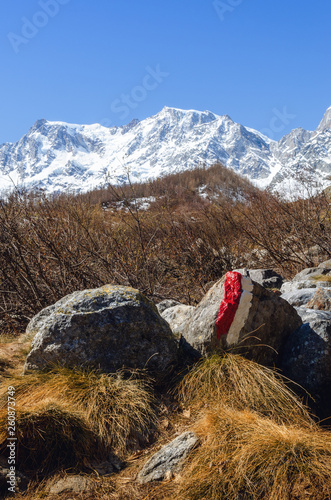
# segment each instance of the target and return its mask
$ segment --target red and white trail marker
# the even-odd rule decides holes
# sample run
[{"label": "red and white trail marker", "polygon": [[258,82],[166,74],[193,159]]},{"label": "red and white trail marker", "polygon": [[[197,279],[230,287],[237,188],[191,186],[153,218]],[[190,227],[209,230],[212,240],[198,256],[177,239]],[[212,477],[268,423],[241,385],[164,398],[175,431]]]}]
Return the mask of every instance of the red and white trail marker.
[{"label": "red and white trail marker", "polygon": [[227,272],[224,287],[224,297],[221,303],[218,315],[216,320],[217,340],[219,341],[222,335],[226,335],[226,344],[231,345],[238,341],[241,329],[243,328],[248,317],[253,297],[252,293],[253,289],[253,285],[252,280],[248,277],[243,276],[238,272]]}]

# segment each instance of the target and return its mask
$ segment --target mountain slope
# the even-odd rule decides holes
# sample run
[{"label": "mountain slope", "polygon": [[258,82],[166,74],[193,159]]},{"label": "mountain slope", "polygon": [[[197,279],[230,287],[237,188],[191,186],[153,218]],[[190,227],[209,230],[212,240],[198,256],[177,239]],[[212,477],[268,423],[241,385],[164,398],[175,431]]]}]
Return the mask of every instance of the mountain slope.
[{"label": "mountain slope", "polygon": [[272,180],[271,187],[286,191],[289,184],[289,179],[295,174],[304,178],[310,177],[312,181],[320,184],[324,187],[330,185],[331,175],[331,106],[326,112],[322,120],[315,132],[307,131],[301,128],[295,129],[290,133],[284,137],[277,143],[273,145],[272,150],[277,159],[282,163],[282,167]]},{"label": "mountain slope", "polygon": [[203,163],[208,166],[220,162],[263,187],[270,185],[275,189],[285,186],[289,176],[303,168],[311,168],[316,175],[326,183],[331,171],[331,107],[326,113],[317,130],[313,133],[297,128],[278,142],[273,141],[254,130],[233,122],[227,115],[219,116],[210,112],[188,111],[165,107],[161,112],[140,122],[136,119],[126,126],[109,128],[98,125],[78,125],[40,120],[15,144],[7,143],[0,146],[0,186],[11,188],[15,185],[23,183],[29,189],[41,188],[49,193],[67,190],[85,191],[104,183],[107,178],[117,182],[123,181],[129,172],[132,181],[141,181],[178,171],[192,168]]}]

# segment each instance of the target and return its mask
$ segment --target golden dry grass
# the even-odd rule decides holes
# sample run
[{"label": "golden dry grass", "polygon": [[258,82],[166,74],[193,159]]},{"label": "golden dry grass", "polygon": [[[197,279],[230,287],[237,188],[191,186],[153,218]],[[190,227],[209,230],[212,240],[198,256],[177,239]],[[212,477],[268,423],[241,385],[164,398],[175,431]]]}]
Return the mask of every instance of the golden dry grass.
[{"label": "golden dry grass", "polygon": [[214,355],[197,363],[182,380],[178,390],[180,399],[187,405],[197,409],[212,407],[216,404],[221,404],[237,410],[252,410],[263,416],[271,418],[280,423],[298,423],[309,426],[312,421],[307,409],[292,391],[286,387],[282,378],[270,369],[237,355],[228,353],[214,354]]},{"label": "golden dry grass", "polygon": [[[81,413],[65,405],[51,400],[48,400],[25,409],[19,408],[16,413],[17,463],[19,470],[35,475],[37,471],[41,473],[49,472],[59,467],[68,467],[83,463],[85,457],[91,457],[92,453],[100,456],[100,440],[96,433],[91,429]],[[5,455],[7,451],[7,429],[8,425],[6,412],[1,411],[0,418],[0,455]]]},{"label": "golden dry grass", "polygon": [[[227,500],[330,500],[331,482],[331,433],[321,429],[314,423],[307,410],[286,386],[280,376],[268,369],[234,354],[220,353],[196,363],[183,379],[177,392],[185,407],[192,408],[193,430],[200,436],[201,444],[186,461],[182,472],[172,480],[146,485],[138,485],[134,477],[146,461],[163,443],[172,440],[172,435],[162,436],[149,448],[148,441],[150,429],[157,422],[151,385],[137,372],[126,378],[123,373],[108,375],[85,371],[59,368],[51,372],[33,373],[8,379],[0,390],[0,444],[4,449],[6,437],[6,388],[9,384],[16,387],[19,464],[22,470],[45,472],[78,465],[89,465],[90,459],[105,460],[106,450],[115,449],[126,455],[126,468],[118,474],[106,478],[96,477],[96,491],[79,494],[65,493],[57,497],[63,499],[72,498],[110,500]],[[56,498],[47,493],[43,484],[34,484],[25,495],[17,495],[17,499]],[[188,421],[175,412],[167,415],[174,428],[187,429]],[[130,456],[128,452],[139,440],[139,434],[142,439],[141,451]]]},{"label": "golden dry grass", "polygon": [[299,500],[309,498],[315,500],[325,500],[330,498],[331,484],[331,434],[320,430],[313,424],[309,427],[279,424],[269,418],[263,417],[251,411],[238,411],[221,405],[208,411],[196,425],[194,430],[198,433],[203,441],[184,470],[177,498],[181,500],[236,500],[240,498],[254,500]]},{"label": "golden dry grass", "polygon": [[[19,462],[24,465],[28,448],[31,460],[35,460],[35,472],[40,469],[38,465],[38,456],[46,445],[48,453],[42,463],[41,470],[54,469],[52,457],[58,457],[62,466],[77,465],[76,458],[83,453],[81,440],[75,437],[80,432],[85,444],[85,454],[88,458],[94,451],[106,457],[110,450],[123,455],[131,449],[146,445],[156,421],[153,393],[150,384],[136,374],[126,377],[120,372],[116,374],[98,374],[90,371],[72,370],[61,368],[50,372],[32,373],[7,379],[0,389],[0,450],[4,451],[7,435],[7,386],[15,387],[17,427],[20,446],[18,450]],[[59,452],[57,445],[50,445],[53,433],[60,448],[62,439],[68,449],[65,454]]]},{"label": "golden dry grass", "polygon": [[304,499],[327,500],[331,490],[331,433],[320,429],[313,421],[307,409],[287,387],[281,377],[271,370],[236,355],[224,353],[214,355],[197,363],[180,383],[179,394],[184,403],[199,411],[199,420],[192,428],[201,438],[202,444],[193,454],[184,468],[177,496],[180,500],[240,500],[298,500]]},{"label": "golden dry grass", "polygon": [[313,281],[322,282],[326,282],[331,283],[331,275],[316,275],[310,278]]}]

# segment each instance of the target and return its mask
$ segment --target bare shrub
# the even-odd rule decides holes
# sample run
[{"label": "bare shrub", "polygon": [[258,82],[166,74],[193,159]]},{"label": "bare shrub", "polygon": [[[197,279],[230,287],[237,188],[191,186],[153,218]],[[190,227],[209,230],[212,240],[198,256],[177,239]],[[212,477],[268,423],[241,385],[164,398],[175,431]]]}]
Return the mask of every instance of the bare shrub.
[{"label": "bare shrub", "polygon": [[[156,302],[166,298],[172,298],[188,304],[196,304],[206,292],[209,283],[217,280],[226,272],[234,268],[249,267],[273,267],[288,277],[305,267],[317,264],[318,255],[329,256],[331,252],[329,200],[323,195],[289,203],[268,192],[259,191],[248,182],[222,166],[217,165],[209,169],[201,168],[176,174],[143,184],[129,184],[119,187],[113,186],[82,195],[66,195],[47,197],[41,194],[15,192],[7,200],[0,200],[0,327],[3,333],[22,331],[27,323],[38,311],[73,291],[111,284],[129,285],[140,290]],[[140,210],[138,198],[148,196],[155,197],[148,210]],[[199,196],[203,187],[204,197]]]}]

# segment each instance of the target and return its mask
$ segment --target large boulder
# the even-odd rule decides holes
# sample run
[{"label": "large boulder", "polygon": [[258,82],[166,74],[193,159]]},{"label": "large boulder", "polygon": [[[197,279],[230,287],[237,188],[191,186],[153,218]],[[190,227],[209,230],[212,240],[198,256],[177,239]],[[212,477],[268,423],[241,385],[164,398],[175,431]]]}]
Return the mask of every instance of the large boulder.
[{"label": "large boulder", "polygon": [[159,314],[153,303],[137,290],[129,287],[106,285],[100,288],[75,292],[63,298],[54,304],[44,309],[31,320],[27,328],[27,333],[35,335],[25,366],[25,370],[40,369],[57,365],[97,368],[107,373],[123,368],[147,368],[154,372],[164,372],[177,358],[178,345],[167,323]]},{"label": "large boulder", "polygon": [[224,277],[212,287],[195,309],[183,328],[183,333],[185,340],[197,354],[205,355],[214,350],[219,346],[226,349],[232,349],[237,353],[244,355],[264,365],[271,366],[277,362],[278,354],[286,338],[302,324],[301,318],[293,307],[287,302],[274,293],[266,289],[246,276],[236,272],[231,272]]},{"label": "large boulder", "polygon": [[182,326],[184,334],[183,334],[185,345],[199,356],[210,353],[217,348],[218,344],[216,328],[216,321],[222,299],[224,295],[224,288],[225,276],[211,288],[196,307],[189,319],[188,318]]},{"label": "large boulder", "polygon": [[322,420],[331,416],[331,311],[306,310],[303,308],[298,308],[304,324],[291,334],[287,340],[284,347],[281,366],[285,375],[307,391],[313,397],[314,401],[309,402]]}]

